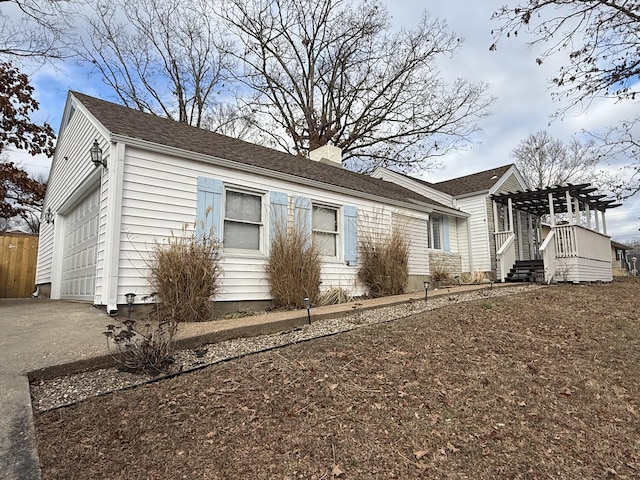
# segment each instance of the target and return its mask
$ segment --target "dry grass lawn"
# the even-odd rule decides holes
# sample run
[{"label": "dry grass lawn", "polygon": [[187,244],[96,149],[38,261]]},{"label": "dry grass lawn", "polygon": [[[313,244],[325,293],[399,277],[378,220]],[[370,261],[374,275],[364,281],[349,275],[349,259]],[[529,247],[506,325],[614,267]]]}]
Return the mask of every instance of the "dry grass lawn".
[{"label": "dry grass lawn", "polygon": [[43,479],[279,479],[546,478],[640,478],[640,281],[626,280],[607,285],[546,287],[526,294],[453,305],[421,315],[241,358],[140,388],[92,399],[68,408],[35,415]]}]

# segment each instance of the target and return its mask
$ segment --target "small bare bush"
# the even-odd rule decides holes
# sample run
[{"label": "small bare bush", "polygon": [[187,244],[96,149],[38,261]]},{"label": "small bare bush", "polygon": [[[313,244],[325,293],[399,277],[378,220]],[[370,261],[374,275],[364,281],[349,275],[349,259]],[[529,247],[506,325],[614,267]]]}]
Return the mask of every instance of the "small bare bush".
[{"label": "small bare bush", "polygon": [[271,292],[275,308],[304,308],[304,297],[310,298],[312,303],[317,303],[321,279],[321,260],[319,250],[314,246],[309,237],[298,228],[278,228],[274,233],[271,245],[270,254],[267,261],[266,270],[270,283]]},{"label": "small bare bush", "polygon": [[389,235],[378,238],[366,237],[359,244],[360,256],[360,268],[358,272],[359,279],[368,287],[370,296],[377,297],[401,294],[405,292],[408,282],[409,243],[401,228],[394,227]]},{"label": "small bare bush", "polygon": [[149,283],[157,299],[160,321],[185,322],[208,321],[211,317],[213,306],[211,299],[220,289],[222,272],[221,259],[221,243],[210,235],[200,239],[193,233],[188,232],[183,226],[183,236],[171,236],[166,244],[156,244],[152,250],[148,266],[150,272]]},{"label": "small bare bush", "polygon": [[451,276],[444,262],[434,262],[430,267],[431,271],[432,281],[437,284],[441,284],[446,283],[451,281]]},{"label": "small bare bush", "polygon": [[168,372],[174,360],[172,339],[176,332],[176,322],[167,321],[142,323],[129,318],[118,325],[107,325],[107,331],[103,332],[109,341],[113,342],[118,352],[116,359],[123,370],[137,373],[142,372],[154,375]]}]

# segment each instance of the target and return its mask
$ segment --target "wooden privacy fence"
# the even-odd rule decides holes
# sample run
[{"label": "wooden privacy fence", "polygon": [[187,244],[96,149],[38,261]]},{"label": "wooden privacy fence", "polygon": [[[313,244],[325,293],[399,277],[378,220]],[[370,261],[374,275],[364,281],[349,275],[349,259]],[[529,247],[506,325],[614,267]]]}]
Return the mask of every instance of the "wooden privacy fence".
[{"label": "wooden privacy fence", "polygon": [[30,297],[34,290],[38,243],[38,236],[26,234],[0,234],[0,298],[25,298]]}]

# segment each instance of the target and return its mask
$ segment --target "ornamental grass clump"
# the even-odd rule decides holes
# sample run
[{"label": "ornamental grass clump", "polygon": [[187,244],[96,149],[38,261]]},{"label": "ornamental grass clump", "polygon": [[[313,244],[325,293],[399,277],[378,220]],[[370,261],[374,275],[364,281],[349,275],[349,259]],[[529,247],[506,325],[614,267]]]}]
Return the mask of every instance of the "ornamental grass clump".
[{"label": "ornamental grass clump", "polygon": [[269,255],[266,267],[266,271],[270,284],[274,307],[292,309],[304,307],[304,298],[308,297],[314,305],[318,301],[321,273],[321,260],[319,250],[312,242],[308,234],[303,233],[299,228],[277,228],[273,236]]},{"label": "ornamental grass clump", "polygon": [[400,228],[394,227],[388,236],[382,236],[378,238],[366,237],[360,243],[359,247],[360,255],[359,259],[360,267],[358,274],[361,281],[368,287],[369,293],[372,297],[378,297],[402,294],[407,290],[408,278],[409,243]]},{"label": "ornamental grass clump", "polygon": [[213,308],[212,298],[220,291],[222,270],[221,261],[221,243],[210,235],[199,239],[194,232],[188,232],[183,227],[183,235],[170,237],[166,244],[156,243],[152,251],[147,265],[149,269],[149,282],[158,304],[158,311],[161,321],[182,322],[197,322],[211,320]]}]

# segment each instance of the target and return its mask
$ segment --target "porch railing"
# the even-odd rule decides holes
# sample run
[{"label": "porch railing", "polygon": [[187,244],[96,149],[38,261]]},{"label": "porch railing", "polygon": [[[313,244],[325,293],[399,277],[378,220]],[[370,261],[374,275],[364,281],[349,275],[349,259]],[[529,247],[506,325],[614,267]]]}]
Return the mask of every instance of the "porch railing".
[{"label": "porch railing", "polygon": [[[592,279],[594,268],[598,271],[597,275],[604,276],[601,271],[611,270],[611,245],[609,237],[579,225],[560,225],[552,228],[539,249],[544,262],[545,272],[545,280],[550,283],[558,270],[560,263],[565,271],[565,277],[572,281],[583,281],[583,277],[588,280]],[[610,266],[603,265],[603,262]]]},{"label": "porch railing", "polygon": [[500,250],[500,249],[503,245],[508,239],[510,235],[513,235],[513,232],[509,231],[502,231],[500,232],[495,232],[494,235],[495,244],[496,252]]},{"label": "porch railing", "polygon": [[[505,282],[508,273],[515,263],[516,259],[515,240],[515,234],[512,232],[499,232],[495,234],[496,236],[496,243],[497,251],[496,255],[497,269],[500,281]],[[504,233],[506,236],[502,237]],[[500,244],[498,243],[500,239]]]}]

